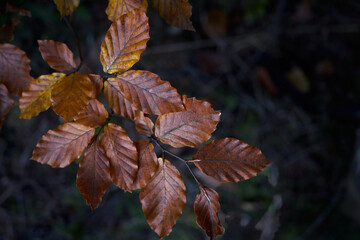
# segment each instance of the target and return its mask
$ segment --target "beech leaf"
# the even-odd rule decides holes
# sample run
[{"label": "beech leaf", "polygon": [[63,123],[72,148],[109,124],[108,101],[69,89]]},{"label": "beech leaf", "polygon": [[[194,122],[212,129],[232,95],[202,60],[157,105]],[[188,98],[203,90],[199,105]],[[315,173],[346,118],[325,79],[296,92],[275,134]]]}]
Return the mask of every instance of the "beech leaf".
[{"label": "beech leaf", "polygon": [[3,41],[10,42],[13,40],[14,36],[14,34],[13,34],[16,27],[20,22],[18,19],[14,18],[12,18],[11,21],[6,23],[0,27],[0,41]]},{"label": "beech leaf", "polygon": [[148,19],[145,13],[139,9],[136,9],[122,16],[114,21],[107,33],[101,47],[100,59],[103,66],[103,71],[110,74],[124,71],[132,67],[140,58],[140,54],[145,50],[147,41],[149,40],[149,30]]},{"label": "beech leaf", "polygon": [[100,127],[106,120],[108,117],[108,113],[105,108],[104,105],[97,100],[96,99],[92,99],[89,103],[78,115],[74,117],[75,122],[78,123],[94,128]]},{"label": "beech leaf", "polygon": [[59,12],[60,12],[61,17],[63,17],[66,15],[72,15],[72,14],[76,9],[79,6],[80,0],[54,0],[55,3]]},{"label": "beech leaf", "polygon": [[239,140],[232,138],[225,138],[221,139],[217,139],[208,144],[201,147],[195,154],[192,161],[201,171],[210,176],[211,176],[220,181],[227,182],[236,182],[249,179],[255,176],[265,168],[270,162],[265,157],[259,149]]},{"label": "beech leaf", "polygon": [[148,6],[148,4],[147,0],[109,0],[109,2],[108,6],[106,10],[106,14],[108,15],[108,20],[113,21],[119,17],[135,9],[140,8],[145,12]]},{"label": "beech leaf", "polygon": [[187,98],[183,95],[183,100],[186,111],[165,114],[158,117],[155,126],[155,134],[160,140],[162,142],[176,148],[187,146],[192,147],[198,147],[201,143],[210,139],[211,135],[215,130],[216,126],[220,119],[220,111],[214,111],[209,103],[205,101],[201,101],[194,98]]},{"label": "beech leaf", "polygon": [[152,136],[153,132],[154,124],[152,120],[144,115],[144,113],[140,111],[136,111],[135,121],[135,125],[136,129],[140,134],[148,137]]},{"label": "beech leaf", "polygon": [[50,67],[57,71],[64,72],[68,72],[72,71],[76,68],[76,64],[74,60],[73,54],[66,44],[59,42],[58,42],[51,40],[38,40],[39,47],[39,51],[40,51],[43,59],[47,62]]},{"label": "beech leaf", "polygon": [[172,230],[172,227],[176,222],[177,217],[181,215],[186,202],[186,189],[181,175],[174,165],[167,160],[163,160],[162,158],[158,158],[160,167],[148,184],[140,191],[140,198],[144,214],[149,225],[159,236],[161,238],[170,234]]},{"label": "beech leaf", "polygon": [[93,87],[92,98],[97,98],[103,88],[103,80],[99,75],[93,74],[89,74],[88,76],[92,83],[93,83]]},{"label": "beech leaf", "polygon": [[215,240],[217,235],[222,235],[225,231],[221,224],[218,216],[218,212],[220,209],[219,196],[217,192],[211,188],[203,185],[199,185],[199,191],[194,202],[194,209],[195,213],[198,217],[197,219],[197,223],[201,228],[205,230],[207,235],[209,236],[211,240]]},{"label": "beech leaf", "polygon": [[67,75],[63,73],[54,73],[49,75],[43,75],[36,79],[30,82],[29,89],[26,91],[22,92],[22,95],[19,101],[19,105],[21,112],[19,118],[28,119],[34,116],[36,116],[41,112],[46,111],[51,105],[51,92],[55,84]]},{"label": "beech leaf", "polygon": [[11,108],[14,104],[14,100],[9,97],[8,92],[8,91],[5,85],[0,83],[0,128],[1,128],[7,115]]},{"label": "beech leaf", "polygon": [[68,166],[72,162],[80,157],[83,152],[88,145],[94,134],[94,129],[80,124],[74,123],[66,123],[59,126],[53,130],[49,130],[40,140],[37,144],[33,152],[31,159],[43,164],[47,164],[53,167],[62,168]]}]

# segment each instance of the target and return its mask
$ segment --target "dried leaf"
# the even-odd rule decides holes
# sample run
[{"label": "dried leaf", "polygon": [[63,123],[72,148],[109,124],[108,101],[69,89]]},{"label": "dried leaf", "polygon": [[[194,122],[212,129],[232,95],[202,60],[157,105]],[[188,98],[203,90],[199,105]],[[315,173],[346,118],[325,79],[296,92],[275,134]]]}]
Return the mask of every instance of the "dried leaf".
[{"label": "dried leaf", "polygon": [[121,91],[118,83],[117,80],[113,79],[108,79],[104,84],[104,95],[107,102],[113,111],[117,114],[126,118],[134,119],[135,118],[135,114],[136,108],[126,99]]},{"label": "dried leaf", "polygon": [[239,140],[232,138],[225,138],[221,139],[217,139],[208,144],[203,146],[197,151],[192,160],[199,169],[206,174],[220,181],[227,182],[236,182],[249,179],[257,175],[257,173],[262,171],[270,162],[265,157],[259,149]]},{"label": "dried leaf", "polygon": [[147,0],[109,0],[109,3],[107,8],[105,12],[108,16],[109,21],[113,21],[119,17],[135,9],[140,8],[141,8],[145,13],[148,6],[148,4]]},{"label": "dried leaf", "polygon": [[122,16],[115,21],[113,23],[107,33],[101,47],[100,59],[103,66],[104,72],[111,74],[124,71],[132,67],[140,58],[140,54],[145,50],[147,41],[149,40],[149,30],[148,19],[145,13],[138,8]]},{"label": "dried leaf", "polygon": [[209,236],[211,240],[215,240],[217,235],[222,235],[225,231],[221,224],[218,216],[218,212],[220,209],[219,196],[217,192],[211,188],[203,185],[199,185],[199,191],[194,202],[194,210],[197,216],[197,223],[201,228],[205,230],[207,235]]},{"label": "dried leaf", "polygon": [[27,57],[25,52],[13,45],[5,43],[6,44],[0,44],[0,82],[4,84],[8,89],[10,93],[20,96],[22,91],[26,90],[29,84],[33,79],[30,75],[30,61]]},{"label": "dried leaf", "polygon": [[119,85],[121,91],[127,100],[133,104],[136,108],[145,113],[157,115],[184,110],[184,107],[182,103],[181,98],[176,89],[171,86],[169,82],[162,81],[159,76],[150,72],[138,70],[139,71],[129,71],[117,76],[116,80],[112,79],[113,81],[117,81]]},{"label": "dried leaf", "polygon": [[66,44],[59,42],[58,42],[51,40],[38,40],[39,48],[40,51],[43,59],[48,63],[50,67],[57,71],[64,72],[68,72],[72,71],[76,68],[76,64],[74,60],[72,51],[70,50]]},{"label": "dried leaf", "polygon": [[0,29],[0,41],[10,42],[13,40],[14,34],[13,34],[16,27],[20,22],[18,19],[13,18],[10,22],[5,23]]},{"label": "dried leaf", "polygon": [[103,80],[99,75],[93,74],[89,74],[88,76],[91,81],[92,81],[93,85],[93,90],[92,97],[94,98],[98,98],[96,97],[100,94],[103,87]]},{"label": "dried leaf", "polygon": [[54,73],[49,75],[43,75],[36,79],[30,82],[29,89],[26,91],[22,92],[22,95],[19,101],[19,105],[21,112],[19,118],[28,119],[34,116],[36,116],[41,112],[46,111],[51,105],[51,92],[55,84],[67,75],[63,73]]},{"label": "dried leaf", "polygon": [[8,2],[6,2],[6,12],[18,13],[18,14],[22,16],[31,17],[31,12],[29,10],[15,6],[11,4]]},{"label": "dried leaf", "polygon": [[76,183],[80,191],[83,195],[85,199],[92,209],[93,210],[98,206],[105,192],[111,184],[110,171],[110,167],[109,160],[105,153],[105,151],[98,141],[94,141],[86,152],[83,159],[79,162],[79,168],[77,174],[77,179]]},{"label": "dried leaf", "polygon": [[111,123],[105,126],[103,131],[100,135],[101,138],[100,143],[104,148],[107,155],[110,160],[110,173],[113,181],[117,186],[121,188],[125,191],[131,191],[133,183],[137,175],[138,167],[138,154],[135,146],[131,139],[128,136],[125,130],[119,126]]},{"label": "dried leaf", "polygon": [[166,160],[159,158],[159,166],[158,170],[148,184],[140,191],[140,198],[144,214],[149,225],[159,236],[161,238],[170,234],[172,227],[176,222],[177,217],[181,215],[186,202],[186,189],[181,175],[173,164]]},{"label": "dried leaf", "polygon": [[75,122],[87,126],[94,128],[100,127],[106,120],[108,117],[108,113],[105,108],[104,105],[97,100],[96,99],[92,99],[89,103],[78,115],[74,117]]},{"label": "dried leaf", "polygon": [[171,24],[176,27],[186,30],[196,31],[192,25],[190,18],[192,13],[191,12],[192,7],[188,1],[189,0],[152,0],[154,9],[158,11],[160,16],[165,19],[167,23]]},{"label": "dried leaf", "polygon": [[154,124],[152,120],[144,115],[144,113],[140,111],[136,111],[135,122],[135,126],[137,131],[142,135],[150,137],[153,133]]},{"label": "dried leaf", "polygon": [[61,17],[63,17],[66,15],[72,15],[72,14],[76,9],[79,6],[80,0],[54,0],[55,3],[59,12],[60,12]]},{"label": "dried leaf", "polygon": [[80,124],[74,123],[66,123],[57,127],[56,129],[48,131],[41,139],[37,144],[35,148],[31,159],[43,164],[47,164],[53,167],[57,167],[61,168],[65,167],[75,160],[79,158],[89,143],[94,134],[94,129]]},{"label": "dried leaf", "polygon": [[0,83],[0,128],[1,128],[7,115],[11,108],[14,104],[14,100],[9,97],[8,95],[8,91],[5,85]]},{"label": "dried leaf", "polygon": [[93,85],[91,81],[88,76],[80,73],[75,73],[71,74],[55,84],[52,92],[51,99],[54,111],[62,117],[63,117],[65,121],[69,121],[73,120],[75,116],[79,114],[89,103],[92,98]]},{"label": "dried leaf", "polygon": [[216,126],[220,119],[220,112],[212,110],[210,103],[192,98],[187,98],[183,95],[183,100],[186,110],[186,111],[165,114],[158,117],[155,126],[155,135],[164,143],[176,148],[187,146],[192,147],[198,147],[201,143],[210,139],[211,135],[215,130]]}]

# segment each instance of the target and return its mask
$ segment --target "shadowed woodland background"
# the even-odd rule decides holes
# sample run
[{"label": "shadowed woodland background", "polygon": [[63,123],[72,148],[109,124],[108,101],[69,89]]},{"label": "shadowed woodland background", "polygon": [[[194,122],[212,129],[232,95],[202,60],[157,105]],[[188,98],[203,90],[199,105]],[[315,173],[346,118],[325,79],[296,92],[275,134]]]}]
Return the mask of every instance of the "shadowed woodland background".
[{"label": "shadowed woodland background", "polygon": [[[237,138],[259,147],[273,164],[255,178],[235,184],[220,184],[200,174],[200,180],[219,191],[221,207],[220,218],[226,229],[225,234],[217,239],[286,239],[315,239],[319,240],[346,239],[360,239],[360,62],[360,0],[308,0],[294,1],[286,0],[189,0],[193,7],[192,20],[197,33],[180,30],[166,24],[150,6],[148,11],[151,39],[140,61],[133,68],[152,71],[171,83],[180,93],[210,101],[215,109],[222,111],[221,121],[213,137],[217,138],[229,136]],[[61,122],[51,109],[30,120],[19,120],[18,103],[10,112],[0,134],[0,239],[158,239],[147,224],[141,209],[138,190],[130,194],[111,186],[99,207],[92,213],[75,184],[77,164],[73,163],[65,169],[55,169],[29,160],[34,147],[42,135]],[[4,13],[5,1],[1,1],[0,25],[15,16],[20,19],[13,43],[25,51],[30,59],[33,77],[52,72],[39,54],[37,39],[50,39],[67,43],[78,57],[74,36],[60,16],[52,0],[12,1],[13,4],[29,9],[32,14],[31,18]],[[99,74],[102,70],[99,59],[100,45],[110,24],[105,13],[107,1],[81,0],[80,6],[73,15],[72,24],[80,39],[87,64]],[[199,189],[182,164],[172,160],[185,176],[184,180],[188,190],[188,203],[168,239],[185,240],[206,238],[204,232],[197,226],[192,204]],[[170,150],[185,158],[190,158],[195,151],[186,148]],[[123,120],[125,126],[132,129],[132,121]]]}]

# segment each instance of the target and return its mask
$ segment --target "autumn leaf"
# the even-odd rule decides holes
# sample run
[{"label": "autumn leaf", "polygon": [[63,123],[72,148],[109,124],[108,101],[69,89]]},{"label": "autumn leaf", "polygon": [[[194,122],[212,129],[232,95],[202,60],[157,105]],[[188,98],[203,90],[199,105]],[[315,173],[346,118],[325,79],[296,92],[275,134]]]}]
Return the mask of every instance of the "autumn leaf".
[{"label": "autumn leaf", "polygon": [[195,213],[198,217],[197,219],[197,223],[201,228],[205,230],[207,235],[209,236],[211,240],[215,240],[217,235],[222,235],[225,231],[221,224],[218,216],[218,212],[220,209],[219,197],[218,193],[214,190],[206,186],[199,184],[199,191],[194,202],[194,209]]},{"label": "autumn leaf", "polygon": [[105,122],[108,117],[108,113],[105,108],[104,105],[97,100],[96,99],[92,99],[89,103],[78,115],[74,117],[75,122],[90,127],[95,128],[99,127]]},{"label": "autumn leaf", "polygon": [[76,68],[76,64],[74,60],[72,51],[70,50],[66,44],[59,42],[58,42],[51,40],[38,40],[39,48],[40,51],[43,59],[48,63],[50,67],[57,71],[64,72],[68,72],[72,71]]},{"label": "autumn leaf", "polygon": [[176,27],[186,30],[196,31],[192,25],[190,18],[192,14],[191,11],[192,8],[188,0],[152,0],[154,9],[158,11],[160,16],[165,19],[167,23],[171,24]]},{"label": "autumn leaf", "polygon": [[100,143],[104,148],[107,155],[110,160],[110,172],[112,180],[117,186],[121,188],[125,191],[131,191],[133,183],[137,175],[138,167],[138,154],[135,145],[129,137],[124,129],[117,125],[110,123],[104,127],[103,131],[100,135]]},{"label": "autumn leaf", "polygon": [[157,115],[184,110],[184,107],[182,103],[181,98],[176,89],[171,86],[169,82],[162,81],[159,76],[150,72],[146,71],[136,70],[138,71],[129,71],[117,76],[117,78],[111,80],[113,81],[117,81],[119,85],[120,90],[128,101],[132,103],[136,108],[145,113]]},{"label": "autumn leaf", "polygon": [[8,2],[6,2],[6,12],[17,13],[22,16],[31,17],[31,12],[29,10],[22,8],[16,6],[11,4]]},{"label": "autumn leaf", "polygon": [[148,6],[148,4],[147,0],[109,0],[109,3],[107,8],[105,12],[108,16],[109,21],[113,21],[119,17],[135,9],[140,8],[141,8],[145,13]]},{"label": "autumn leaf", "polygon": [[75,160],[79,158],[89,143],[94,134],[94,129],[80,124],[74,123],[66,123],[57,127],[56,129],[48,131],[41,139],[37,144],[33,152],[31,159],[43,164],[47,164],[53,167],[61,168],[65,167]]},{"label": "autumn leaf", "polygon": [[97,98],[97,97],[101,92],[101,91],[103,88],[103,80],[99,75],[93,74],[89,74],[88,76],[92,83],[93,83],[93,87],[92,98]]},{"label": "autumn leaf", "polygon": [[136,147],[139,155],[139,168],[134,182],[132,188],[133,190],[142,188],[147,185],[150,180],[157,170],[159,166],[159,163],[152,143],[151,143],[146,139],[141,139],[143,140],[136,141],[135,144]]},{"label": "autumn leaf", "polygon": [[93,90],[93,85],[91,81],[88,76],[77,72],[67,76],[60,81],[55,84],[52,91],[51,100],[53,106],[53,110],[62,117],[63,117],[65,121],[69,121],[73,120],[75,116],[79,114],[89,103],[92,98]]},{"label": "autumn leaf", "polygon": [[10,22],[8,22],[1,26],[0,31],[0,41],[10,42],[13,40],[14,36],[13,34],[16,27],[20,22],[18,19],[13,18]]},{"label": "autumn leaf", "polygon": [[63,17],[66,15],[72,15],[72,14],[76,9],[79,6],[80,0],[54,0],[55,3],[59,12],[60,12],[61,17]]},{"label": "autumn leaf", "polygon": [[208,144],[201,147],[195,154],[192,161],[201,171],[210,176],[211,176],[220,181],[227,182],[236,182],[249,179],[255,176],[267,166],[270,162],[265,157],[259,149],[239,140],[232,138],[225,138],[221,139],[217,139]]},{"label": "autumn leaf", "polygon": [[173,164],[166,160],[159,158],[159,166],[158,170],[148,184],[140,191],[140,198],[144,214],[149,225],[159,236],[161,238],[170,234],[172,230],[172,227],[176,222],[177,217],[181,215],[186,202],[186,189],[181,175]]},{"label": "autumn leaf", "polygon": [[192,147],[198,147],[201,143],[210,139],[211,135],[215,130],[216,126],[220,119],[220,111],[214,111],[209,103],[205,101],[201,101],[194,98],[188,98],[183,95],[183,100],[186,110],[184,111],[160,115],[157,120],[155,126],[155,134],[160,140],[162,142],[176,148],[187,146]]},{"label": "autumn leaf", "polygon": [[14,105],[14,100],[9,97],[8,95],[8,91],[5,85],[0,83],[0,128],[2,127],[5,119],[12,106]]},{"label": "autumn leaf", "polygon": [[140,58],[140,54],[145,50],[147,41],[149,40],[149,30],[148,19],[145,13],[139,9],[136,9],[116,19],[110,27],[101,46],[100,60],[103,66],[103,71],[110,74],[124,71],[132,67]]},{"label": "autumn leaf", "polygon": [[80,161],[78,170],[76,183],[80,191],[83,195],[85,199],[92,209],[93,210],[98,206],[105,192],[111,184],[110,171],[110,165],[109,160],[103,148],[98,141],[94,141],[86,152],[83,159]]},{"label": "autumn leaf", "polygon": [[49,75],[43,75],[36,79],[30,82],[29,89],[26,91],[22,92],[22,95],[19,101],[19,105],[21,112],[19,118],[28,119],[34,116],[36,116],[41,112],[46,111],[51,105],[51,92],[55,84],[67,75],[63,73],[54,73]]},{"label": "autumn leaf", "polygon": [[5,43],[0,45],[0,82],[4,84],[7,88],[10,93],[20,96],[22,92],[27,89],[29,84],[33,79],[30,75],[30,61],[27,57],[25,52],[15,46],[10,44]]},{"label": "autumn leaf", "polygon": [[144,113],[140,111],[136,111],[135,118],[135,127],[138,132],[142,135],[149,137],[152,136],[153,132],[154,124],[152,120],[144,115]]}]

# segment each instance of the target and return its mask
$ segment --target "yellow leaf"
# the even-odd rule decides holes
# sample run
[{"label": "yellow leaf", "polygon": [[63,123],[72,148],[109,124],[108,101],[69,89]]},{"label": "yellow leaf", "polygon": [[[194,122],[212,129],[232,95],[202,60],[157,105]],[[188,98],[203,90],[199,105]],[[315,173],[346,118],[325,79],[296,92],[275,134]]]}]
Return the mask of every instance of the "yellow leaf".
[{"label": "yellow leaf", "polygon": [[79,5],[80,1],[81,0],[54,0],[54,1],[56,5],[58,10],[59,10],[61,17],[63,17],[66,15],[72,15],[72,14]]},{"label": "yellow leaf", "polygon": [[106,10],[106,15],[107,13],[109,21],[113,21],[115,20],[119,17],[135,9],[140,8],[144,11],[146,11],[148,4],[147,0],[109,0],[109,2],[108,6]]}]

